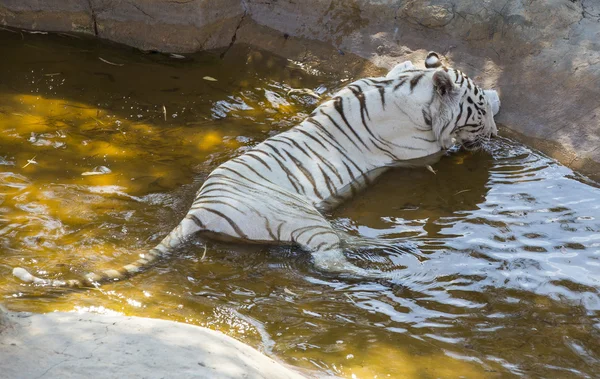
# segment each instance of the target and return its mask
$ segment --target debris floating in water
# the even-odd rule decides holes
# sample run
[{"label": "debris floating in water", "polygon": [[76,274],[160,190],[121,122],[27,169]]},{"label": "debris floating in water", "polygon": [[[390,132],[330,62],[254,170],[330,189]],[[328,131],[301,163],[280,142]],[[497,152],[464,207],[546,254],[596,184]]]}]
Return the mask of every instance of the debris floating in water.
[{"label": "debris floating in water", "polygon": [[98,123],[102,125],[105,125],[104,122],[103,122],[99,119],[95,117],[91,116],[93,117],[90,117]]},{"label": "debris floating in water", "polygon": [[37,160],[36,162],[35,160],[36,156],[34,156],[34,157],[26,161],[28,162],[21,168],[25,168],[31,164],[38,164]]},{"label": "debris floating in water", "polygon": [[172,53],[168,55],[172,58],[179,59],[185,59],[185,56],[178,54]]},{"label": "debris floating in water", "polygon": [[163,109],[163,113],[165,121],[167,121],[167,113],[166,108],[163,104],[162,109]]},{"label": "debris floating in water", "polygon": [[18,267],[13,269],[13,275],[22,281],[27,283],[31,283],[35,281],[35,277],[32,275],[26,270],[22,268]]},{"label": "debris floating in water", "polygon": [[98,166],[94,168],[93,171],[85,172],[80,175],[84,176],[88,176],[101,175],[108,174],[112,172],[108,167],[104,166]]},{"label": "debris floating in water", "polygon": [[102,58],[103,57],[99,57],[99,61],[100,60],[105,63],[116,66],[124,66],[124,64],[114,63]]},{"label": "debris floating in water", "polygon": [[438,173],[431,167],[433,166],[427,165],[425,166],[427,169],[428,170],[434,174]]},{"label": "debris floating in water", "polygon": [[454,196],[459,195],[459,194],[471,191],[470,189],[464,189],[466,190],[462,190],[455,193]]},{"label": "debris floating in water", "polygon": [[209,76],[204,76],[203,79],[209,81],[215,81],[216,83],[217,79],[214,78]]},{"label": "debris floating in water", "polygon": [[321,98],[319,94],[310,89],[304,88],[302,89],[292,89],[287,92],[288,97],[289,96],[293,94],[307,95],[313,97],[317,99],[319,99]]}]

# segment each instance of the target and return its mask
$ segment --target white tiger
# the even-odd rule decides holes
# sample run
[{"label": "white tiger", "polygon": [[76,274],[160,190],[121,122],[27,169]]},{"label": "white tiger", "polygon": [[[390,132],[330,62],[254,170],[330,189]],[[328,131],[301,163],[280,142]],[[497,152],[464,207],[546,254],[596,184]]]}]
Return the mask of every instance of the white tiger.
[{"label": "white tiger", "polygon": [[111,280],[121,279],[140,271],[179,246],[192,235],[201,235],[220,240],[254,243],[284,243],[295,244],[312,253],[314,263],[318,268],[329,271],[344,271],[363,275],[367,272],[349,263],[343,255],[341,236],[322,214],[350,197],[390,167],[423,163],[425,158],[437,159],[455,143],[471,150],[498,132],[493,117],[499,110],[500,102],[496,91],[483,91],[459,70],[443,66],[438,55],[432,52],[427,57],[424,69],[416,69],[410,61],[397,65],[384,77],[365,78],[353,82],[322,104],[304,121],[290,130],[269,138],[244,154],[217,167],[209,176],[198,192],[194,202],[183,219],[158,245],[133,263],[119,269],[87,274],[84,278],[64,281],[38,278],[21,268],[14,268],[13,274],[25,281],[43,285],[77,287],[94,285]]}]

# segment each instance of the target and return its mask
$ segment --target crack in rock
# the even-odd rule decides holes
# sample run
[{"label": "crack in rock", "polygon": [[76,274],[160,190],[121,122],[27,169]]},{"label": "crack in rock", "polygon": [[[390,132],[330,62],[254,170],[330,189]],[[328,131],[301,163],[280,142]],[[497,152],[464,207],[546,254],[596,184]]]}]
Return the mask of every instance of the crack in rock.
[{"label": "crack in rock", "polygon": [[92,4],[92,0],[88,0],[88,4],[90,9],[92,21],[93,23],[94,36],[98,37],[99,33],[98,34],[97,18],[95,10]]},{"label": "crack in rock", "polygon": [[226,49],[220,54],[220,58],[223,59],[227,53],[231,48],[234,44],[237,38],[237,33],[241,26],[244,20],[248,13],[248,12],[245,6],[245,2],[243,0],[242,3],[244,6],[244,12],[241,17],[235,29],[230,42]]}]

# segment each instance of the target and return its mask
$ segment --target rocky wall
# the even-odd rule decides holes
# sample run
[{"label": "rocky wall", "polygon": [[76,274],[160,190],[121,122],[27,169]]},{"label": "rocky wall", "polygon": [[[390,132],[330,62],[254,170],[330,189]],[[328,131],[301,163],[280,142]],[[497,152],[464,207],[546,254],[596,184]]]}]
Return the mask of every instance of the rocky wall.
[{"label": "rocky wall", "polygon": [[600,177],[600,2],[592,0],[321,0],[4,0],[0,2],[0,24],[20,28],[55,31],[88,33],[143,49],[183,53],[205,49],[226,48],[234,43],[249,43],[290,58],[336,70],[345,70],[352,76],[374,73],[376,69],[365,70],[364,58],[378,67],[387,68],[402,60],[421,61],[429,49],[444,53],[446,59],[489,88],[495,88],[500,92],[503,106],[498,118],[501,130],[596,178]]}]

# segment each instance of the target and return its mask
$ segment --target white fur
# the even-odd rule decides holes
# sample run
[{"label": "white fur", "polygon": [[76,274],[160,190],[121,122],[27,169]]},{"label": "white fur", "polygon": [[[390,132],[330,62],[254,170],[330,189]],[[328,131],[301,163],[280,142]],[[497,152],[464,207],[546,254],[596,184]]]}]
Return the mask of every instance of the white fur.
[{"label": "white fur", "polygon": [[492,109],[492,110],[494,117],[498,113],[500,109],[501,103],[498,93],[496,90],[484,90],[484,93]]},{"label": "white fur", "polygon": [[398,64],[390,70],[386,76],[386,79],[393,79],[398,77],[403,71],[413,69],[416,67],[410,61],[406,61],[399,64]]},{"label": "white fur", "polygon": [[427,66],[433,67],[434,66],[437,64],[438,64],[439,60],[436,56],[432,55],[427,58],[425,62]]}]

